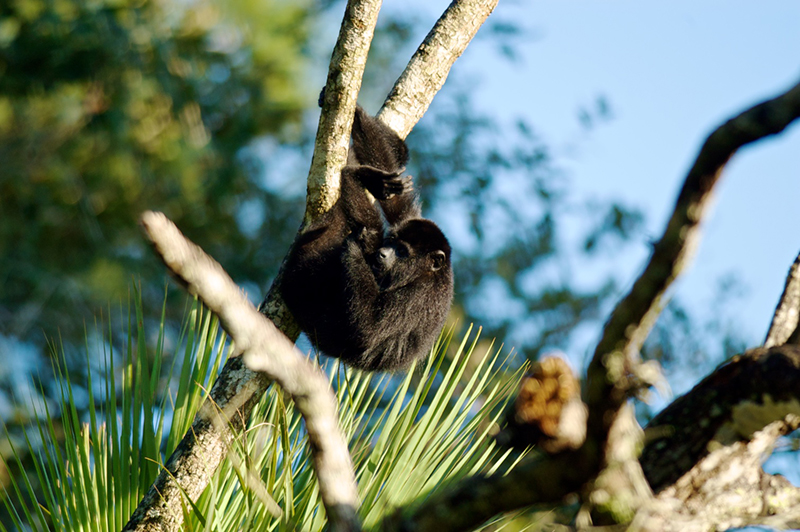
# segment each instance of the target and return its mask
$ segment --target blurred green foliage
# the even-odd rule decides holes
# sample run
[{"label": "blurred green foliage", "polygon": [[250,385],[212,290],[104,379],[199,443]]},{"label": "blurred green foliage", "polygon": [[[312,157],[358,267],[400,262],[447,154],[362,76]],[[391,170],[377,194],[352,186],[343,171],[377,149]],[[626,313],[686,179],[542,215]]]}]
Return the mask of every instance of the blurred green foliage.
[{"label": "blurred green foliage", "polygon": [[[147,248],[135,221],[144,209],[161,210],[259,300],[284,255],[301,219],[307,154],[300,148],[312,138],[310,121],[302,121],[304,106],[313,105],[319,85],[307,86],[309,68],[330,50],[321,50],[320,38],[340,15],[314,0],[153,1],[143,0],[15,0],[0,6],[0,251],[0,334],[28,340],[59,334],[69,342],[82,338],[84,323],[105,306],[125,298],[131,276],[141,276],[146,320],[156,321],[166,280],[164,270]],[[599,318],[600,306],[614,291],[607,279],[576,292],[571,277],[546,275],[554,269],[567,270],[571,245],[588,261],[610,233],[624,240],[636,236],[641,217],[617,205],[576,206],[564,178],[531,124],[520,122],[507,127],[476,109],[472,81],[455,75],[409,139],[413,155],[410,168],[422,192],[426,213],[444,226],[454,244],[457,296],[454,315],[483,325],[488,335],[506,339],[534,359],[542,349],[565,348],[576,325]],[[362,103],[380,101],[412,51],[420,28],[431,23],[406,10],[394,9],[381,19],[371,51]],[[586,246],[563,240],[564,219],[585,215]],[[491,21],[487,35],[505,48],[514,47],[507,20]],[[174,298],[168,300],[168,315],[175,319],[181,307]]]},{"label": "blurred green foliage", "polygon": [[[259,261],[253,229],[236,217],[242,198],[257,199],[268,195],[257,176],[241,162],[240,152],[255,138],[267,133],[295,140],[304,99],[303,81],[307,60],[304,50],[313,11],[310,1],[268,0],[235,0],[223,3],[132,0],[14,0],[0,3],[0,258],[0,333],[42,339],[41,326],[49,336],[59,331],[69,339],[82,334],[84,318],[125,294],[132,274],[160,280],[148,300],[157,302],[163,293],[163,274],[146,248],[135,220],[144,209],[163,210],[187,234],[223,262],[232,275],[263,283],[267,277],[264,262],[274,268],[276,260]],[[278,230],[286,243],[295,232]]]},{"label": "blurred green foliage", "polygon": [[[156,323],[166,281],[164,270],[147,247],[135,221],[144,209],[162,210],[259,301],[300,224],[312,123],[302,119],[305,106],[314,106],[320,83],[308,84],[308,72],[331,52],[322,46],[341,14],[324,1],[252,0],[178,2],[167,0],[16,0],[0,5],[0,273],[0,335],[39,342],[59,334],[69,342],[82,338],[84,323],[105,306],[124,299],[131,276],[141,276],[146,320]],[[622,241],[640,238],[641,214],[616,204],[580,205],[534,126],[523,121],[506,125],[480,112],[474,97],[474,81],[456,73],[409,139],[413,158],[409,168],[421,190],[426,214],[444,226],[454,246],[457,297],[453,316],[482,325],[487,335],[501,337],[532,359],[546,349],[567,348],[576,325],[601,319],[601,307],[616,290],[609,273],[577,290],[570,271],[591,266],[602,250],[618,250]],[[430,22],[407,10],[394,9],[381,19],[371,50],[362,103],[381,100]],[[486,35],[505,49],[513,48],[516,25],[500,19],[490,22]],[[181,308],[173,290],[166,306],[174,324]],[[564,226],[579,220],[579,240],[566,240]]]}]

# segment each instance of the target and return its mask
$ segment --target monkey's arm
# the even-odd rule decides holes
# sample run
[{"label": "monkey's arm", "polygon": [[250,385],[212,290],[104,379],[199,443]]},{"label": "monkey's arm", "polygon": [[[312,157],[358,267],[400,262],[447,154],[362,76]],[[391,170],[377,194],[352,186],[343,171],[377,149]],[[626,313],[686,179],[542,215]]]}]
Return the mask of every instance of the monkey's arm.
[{"label": "monkey's arm", "polygon": [[373,167],[361,165],[349,167],[352,176],[378,200],[389,225],[395,225],[412,218],[422,218],[421,211],[414,188],[411,176],[404,176],[389,174]]},{"label": "monkey's arm", "polygon": [[[359,241],[359,235],[352,235],[346,239],[342,260],[344,268],[346,297],[352,321],[359,331],[373,331],[376,320],[375,311],[380,291],[378,283],[371,267],[367,262],[365,251],[362,247],[363,243]],[[360,338],[361,342],[365,342],[367,338]]]},{"label": "monkey's arm", "polygon": [[383,222],[375,205],[370,202],[358,177],[360,167],[346,166],[342,171],[342,179],[340,197],[336,207],[340,207],[345,218],[348,232],[357,232],[364,228],[383,233]]},{"label": "monkey's arm", "polygon": [[408,190],[400,195],[393,196],[384,200],[379,200],[381,206],[388,223],[393,226],[401,223],[409,219],[422,218],[421,208],[416,193],[413,189],[413,184],[411,176],[404,176],[408,181]]},{"label": "monkey's arm", "polygon": [[348,164],[357,164],[370,166],[393,175],[400,175],[404,170],[408,161],[408,149],[404,141],[391,129],[378,119],[370,115],[361,107],[357,105],[352,130],[352,141],[351,160]]},{"label": "monkey's arm", "polygon": [[412,177],[402,175],[408,160],[408,150],[404,141],[392,130],[381,121],[365,112],[361,107],[357,107],[354,118],[352,133],[353,144],[349,156],[348,166],[352,167],[352,174],[379,202],[389,225],[395,225],[407,219],[421,217],[421,212],[414,189]]}]

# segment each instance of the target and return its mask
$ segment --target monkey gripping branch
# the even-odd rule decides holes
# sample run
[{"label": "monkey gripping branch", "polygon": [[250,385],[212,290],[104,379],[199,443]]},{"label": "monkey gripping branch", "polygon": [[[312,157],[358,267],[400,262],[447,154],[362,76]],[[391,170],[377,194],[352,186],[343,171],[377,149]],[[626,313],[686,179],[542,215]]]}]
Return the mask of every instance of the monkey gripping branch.
[{"label": "monkey gripping branch", "polygon": [[[655,435],[647,440],[639,469],[635,451],[639,431],[626,404],[631,394],[657,380],[651,368],[638,362],[638,352],[658,314],[662,296],[689,260],[710,195],[727,161],[741,146],[780,132],[800,116],[800,85],[729,120],[708,137],[685,181],[669,223],[642,275],[610,316],[587,372],[583,397],[588,414],[584,442],[556,447],[523,463],[506,476],[476,476],[386,519],[383,528],[410,530],[468,530],[500,513],[533,505],[560,506],[569,494],[576,493],[598,507],[626,491],[633,493],[626,511],[609,517],[618,521],[631,520],[641,528],[667,527],[673,516],[684,526],[701,524],[697,490],[698,469],[720,473],[720,460],[751,473],[764,449],[773,445],[777,437],[798,425],[785,405],[798,400],[800,355],[797,345],[797,299],[789,281],[781,306],[790,320],[776,315],[766,346],[732,360],[667,409],[651,424]],[[336,426],[335,403],[319,370],[300,360],[289,339],[282,336],[246,302],[218,265],[185,239],[167,220],[156,214],[145,214],[142,224],[168,267],[218,315],[242,356],[229,359],[193,426],[131,518],[125,530],[176,530],[181,526],[183,497],[196,501],[271,380],[276,380],[293,396],[308,425],[318,479],[332,530],[358,530],[358,505],[349,454]],[[337,198],[360,81],[380,2],[350,1],[332,60],[310,176],[306,220],[308,225],[331,208]],[[403,139],[423,114],[451,67],[497,2],[454,1],[422,44],[396,85],[378,117]],[[766,522],[770,510],[768,494],[780,493],[787,500],[800,500],[786,485],[741,475],[762,496],[760,508],[716,500],[713,509],[743,514],[739,522]],[[280,299],[278,279],[260,307],[291,340],[299,331]],[[768,413],[747,432],[735,426],[736,410],[745,400],[766,405],[765,393],[776,394]],[[799,518],[791,512],[781,513],[784,524]],[[710,430],[692,430],[701,420]],[[733,442],[732,433],[750,442]],[[608,473],[626,478],[617,484]],[[595,513],[596,524],[609,514]],[[708,391],[726,390],[709,397]],[[675,507],[681,500],[684,514]]]},{"label": "monkey gripping branch", "polygon": [[[272,351],[264,344],[272,333],[258,335],[253,328],[243,327],[234,330],[234,323],[221,320],[238,349],[248,348],[246,356],[231,357],[218,376],[208,398],[198,413],[193,424],[135,511],[124,530],[176,531],[182,526],[185,500],[195,501],[207,486],[213,473],[228,454],[232,441],[243,429],[256,403],[274,379],[291,393],[291,379],[298,376],[279,368],[279,358],[297,355],[279,347],[273,347],[275,360],[266,361]],[[348,0],[338,40],[332,55],[323,107],[309,176],[306,222],[310,223],[331,208],[339,194],[339,179],[347,157],[351,125],[364,67],[381,2],[377,0]],[[498,0],[454,0],[419,47],[393,89],[378,117],[401,137],[405,137],[421,117],[446,79],[449,71],[496,5]],[[145,214],[142,223],[155,247],[171,270],[191,292],[197,294],[216,314],[240,315],[252,327],[258,323],[236,292],[221,268],[181,235],[168,221],[156,214]],[[350,461],[338,453],[340,436],[335,429],[336,417],[323,406],[332,396],[328,385],[311,386],[318,379],[314,376],[293,396],[307,423],[314,414],[303,409],[313,404],[322,405],[316,416],[320,424],[319,438],[328,442],[313,442],[316,468],[331,528],[335,530],[352,530],[360,528],[354,513],[358,505],[353,486],[353,473],[344,467]],[[292,341],[300,333],[280,295],[281,272],[259,308]],[[311,375],[315,372],[297,362],[288,366],[302,374]],[[225,286],[229,297],[205,293]]]}]

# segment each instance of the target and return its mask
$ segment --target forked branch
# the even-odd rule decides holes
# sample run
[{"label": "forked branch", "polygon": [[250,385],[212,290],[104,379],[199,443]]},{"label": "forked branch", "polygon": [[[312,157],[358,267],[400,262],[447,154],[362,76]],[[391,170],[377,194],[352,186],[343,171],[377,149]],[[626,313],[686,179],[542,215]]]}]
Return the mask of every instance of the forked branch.
[{"label": "forked branch", "polygon": [[663,236],[655,245],[650,261],[625,298],[617,305],[605,326],[587,373],[588,382],[586,400],[590,412],[588,432],[602,438],[614,413],[627,398],[632,388],[638,384],[635,375],[638,363],[638,352],[662,309],[662,298],[669,287],[686,266],[699,240],[701,222],[709,204],[713,190],[727,162],[742,147],[766,137],[780,133],[800,115],[800,83],[783,94],[750,108],[722,125],[709,135],[686,178]]}]

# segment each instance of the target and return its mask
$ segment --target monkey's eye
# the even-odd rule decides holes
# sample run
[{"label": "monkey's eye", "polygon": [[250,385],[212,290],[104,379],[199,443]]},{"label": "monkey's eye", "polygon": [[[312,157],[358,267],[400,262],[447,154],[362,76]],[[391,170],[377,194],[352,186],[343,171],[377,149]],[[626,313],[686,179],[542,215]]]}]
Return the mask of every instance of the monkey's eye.
[{"label": "monkey's eye", "polygon": [[411,254],[411,250],[409,246],[404,242],[396,242],[394,244],[396,255],[400,258],[406,258]]}]

